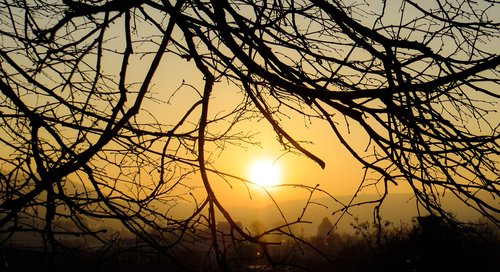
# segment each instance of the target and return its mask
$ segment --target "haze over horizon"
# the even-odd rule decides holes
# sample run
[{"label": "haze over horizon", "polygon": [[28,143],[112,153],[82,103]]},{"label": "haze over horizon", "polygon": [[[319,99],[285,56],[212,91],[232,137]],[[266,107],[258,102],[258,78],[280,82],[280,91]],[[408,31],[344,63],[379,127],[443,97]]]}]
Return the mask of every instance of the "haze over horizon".
[{"label": "haze over horizon", "polygon": [[[437,260],[448,260],[461,267],[454,259],[474,262],[500,256],[488,248],[500,249],[500,157],[499,146],[500,110],[500,3],[489,0],[282,0],[131,0],[5,0],[0,3],[0,271],[4,270],[3,244],[9,249],[8,259],[23,265],[32,255],[33,264],[62,269],[94,259],[96,266],[110,264],[101,257],[116,257],[109,267],[119,270],[158,264],[161,271],[192,266],[192,270],[233,272],[305,267],[313,271],[330,271],[346,260],[343,272],[369,267],[363,271],[383,271],[391,261],[398,271],[426,271]],[[319,237],[318,228],[331,225],[344,236]],[[399,236],[394,237],[384,228],[399,228]],[[478,234],[484,234],[486,243],[477,243]],[[382,243],[382,233],[391,240]]]}]

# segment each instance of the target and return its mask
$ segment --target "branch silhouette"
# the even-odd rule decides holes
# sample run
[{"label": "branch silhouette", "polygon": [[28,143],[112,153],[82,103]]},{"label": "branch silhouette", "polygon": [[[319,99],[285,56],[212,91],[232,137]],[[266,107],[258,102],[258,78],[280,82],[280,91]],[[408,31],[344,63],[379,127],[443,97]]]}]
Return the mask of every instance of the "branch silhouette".
[{"label": "branch silhouette", "polygon": [[[346,215],[356,206],[375,204],[374,221],[382,225],[379,212],[392,187],[404,184],[410,187],[420,212],[443,218],[447,223],[464,224],[442,204],[443,195],[451,195],[476,211],[496,226],[500,226],[498,157],[499,143],[498,105],[500,81],[499,72],[497,4],[490,1],[434,1],[419,3],[409,0],[363,4],[318,0],[282,1],[209,0],[136,0],[132,1],[100,0],[28,1],[8,0],[0,3],[0,167],[0,230],[3,244],[19,233],[33,233],[54,259],[61,251],[72,247],[64,238],[78,236],[88,238],[87,247],[100,248],[105,256],[118,244],[118,238],[137,238],[135,248],[148,247],[164,254],[172,262],[188,270],[187,264],[177,260],[177,250],[191,247],[199,241],[210,241],[207,250],[210,268],[230,271],[235,259],[256,262],[253,245],[266,257],[268,266],[293,265],[294,251],[312,247],[316,253],[333,262],[329,255],[299,235],[293,226],[306,223],[304,213],[315,204],[313,196],[326,196],[341,207],[331,213]],[[242,147],[256,145],[253,128],[241,129],[247,121],[264,120],[273,130],[284,152],[303,155],[325,169],[327,161],[309,149],[282,116],[295,120],[305,118],[325,125],[332,141],[336,140],[362,167],[365,174],[350,202],[342,203],[330,192],[302,184],[285,184],[280,186],[311,193],[298,219],[287,218],[270,192],[263,188],[282,220],[281,224],[256,235],[239,225],[213,186],[218,178],[230,185],[243,184],[248,192],[257,185],[235,174],[215,167],[216,156],[231,146]],[[235,105],[225,104],[218,113],[210,105],[220,102],[214,95],[224,83],[241,96]],[[295,246],[282,260],[272,252],[273,242],[265,239],[273,235],[290,239]],[[369,187],[382,193],[374,200],[356,202],[357,197]],[[221,217],[231,226],[231,239],[223,239],[216,223]],[[367,140],[365,145],[352,141],[354,131],[360,131]],[[186,216],[177,216],[181,206],[189,208]],[[176,78],[182,67],[188,67],[183,78]]]}]

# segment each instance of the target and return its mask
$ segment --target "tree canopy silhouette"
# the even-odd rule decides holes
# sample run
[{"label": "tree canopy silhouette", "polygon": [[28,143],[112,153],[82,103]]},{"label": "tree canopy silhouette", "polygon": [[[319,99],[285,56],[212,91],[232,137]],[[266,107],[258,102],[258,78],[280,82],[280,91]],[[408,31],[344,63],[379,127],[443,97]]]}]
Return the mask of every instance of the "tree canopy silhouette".
[{"label": "tree canopy silhouette", "polygon": [[[212,189],[210,172],[236,182],[249,182],[240,177],[218,171],[210,163],[210,154],[229,145],[253,144],[253,138],[235,128],[239,122],[261,117],[270,124],[286,150],[300,152],[324,168],[325,162],[306,148],[280,118],[291,111],[327,124],[331,133],[364,167],[367,176],[359,185],[383,188],[377,203],[382,203],[391,184],[410,184],[418,204],[430,213],[455,222],[454,216],[440,205],[441,194],[452,194],[499,226],[499,116],[497,111],[499,95],[499,5],[493,1],[440,0],[420,2],[409,0],[375,1],[277,0],[270,1],[226,0],[132,0],[33,1],[7,0],[0,3],[0,161],[0,227],[5,234],[30,231],[38,233],[52,252],[65,245],[56,235],[86,235],[106,243],[110,235],[95,225],[101,220],[112,219],[152,247],[170,254],[168,249],[185,239],[198,237],[194,229],[205,225],[213,242],[211,248],[222,266],[225,256],[217,237],[215,213],[221,213],[241,239],[266,247],[261,234],[253,234],[236,224]],[[241,92],[241,102],[216,113],[210,111],[212,95],[218,84],[230,84]],[[162,86],[175,68],[182,64],[198,72],[179,86]],[[361,127],[369,139],[368,145],[360,148],[349,141],[350,126]],[[195,203],[189,215],[179,218],[170,212],[181,202]],[[290,221],[270,231],[301,239],[291,233]],[[168,102],[162,117],[150,107],[159,101]],[[189,179],[193,175],[201,177],[201,185]]]}]

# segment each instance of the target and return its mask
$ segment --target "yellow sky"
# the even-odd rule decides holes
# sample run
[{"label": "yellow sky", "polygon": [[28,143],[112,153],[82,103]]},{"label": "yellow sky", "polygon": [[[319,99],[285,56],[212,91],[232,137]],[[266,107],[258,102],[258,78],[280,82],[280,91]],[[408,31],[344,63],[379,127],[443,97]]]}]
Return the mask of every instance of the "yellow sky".
[{"label": "yellow sky", "polygon": [[[234,130],[252,134],[257,133],[254,140],[260,143],[260,146],[245,145],[241,147],[227,145],[224,150],[216,150],[208,148],[207,153],[217,170],[249,179],[248,173],[249,169],[254,162],[262,159],[277,160],[282,170],[281,177],[283,184],[301,184],[313,187],[319,183],[320,188],[333,195],[351,195],[355,193],[362,179],[364,172],[361,164],[342,146],[325,121],[317,120],[307,120],[299,114],[285,111],[286,116],[281,116],[281,123],[284,129],[298,141],[304,141],[303,146],[326,162],[325,169],[303,155],[284,151],[271,127],[264,118],[241,122]],[[196,69],[193,62],[182,60],[167,54],[157,72],[154,85],[152,90],[156,97],[164,101],[156,103],[145,102],[144,107],[163,124],[174,124],[186,110],[199,97],[193,89],[186,87],[177,90],[183,81],[201,90],[203,86],[202,76]],[[225,82],[220,82],[215,85],[210,104],[209,112],[212,116],[218,113],[230,111],[243,100],[243,93],[234,86]],[[250,198],[247,189],[240,181],[230,180],[229,184],[215,175],[211,175],[213,186],[218,196],[229,203]],[[363,130],[351,122],[349,127],[350,131],[347,138],[350,144],[365,155],[372,154],[372,149],[363,152],[369,141]],[[308,191],[300,188],[285,188],[273,189],[273,193],[283,199],[302,199],[308,197]],[[339,123],[339,129],[347,130],[343,116],[337,114],[333,119]],[[409,192],[409,188],[401,184],[390,191],[397,192]],[[200,176],[194,176],[193,183],[199,182]],[[217,124],[207,128],[217,130]],[[365,190],[364,193],[374,193],[374,190]],[[200,115],[193,115],[192,121],[196,122],[195,118]],[[139,62],[146,67],[149,62]],[[141,66],[135,66],[136,71]],[[224,128],[227,124],[220,124]],[[170,104],[165,103],[169,99]]]},{"label": "yellow sky", "polygon": [[[208,149],[207,152],[217,170],[249,179],[247,170],[255,161],[263,159],[277,160],[282,170],[282,184],[300,184],[314,187],[317,183],[324,190],[333,195],[351,195],[356,191],[363,176],[363,168],[341,144],[324,121],[313,120],[310,122],[298,114],[286,111],[287,116],[282,116],[281,123],[284,129],[298,141],[308,141],[302,145],[325,162],[327,168],[323,169],[307,157],[291,153],[286,153],[276,139],[276,135],[265,120],[255,120],[242,123],[234,129],[257,134],[255,140],[261,143],[260,147],[256,146],[236,147],[228,145],[223,151]],[[151,91],[156,98],[164,101],[156,103],[145,101],[143,107],[163,124],[175,124],[191,104],[199,98],[195,90],[185,87],[171,97],[183,81],[202,90],[202,76],[194,67],[193,63],[166,53],[156,74]],[[261,205],[265,198],[260,195],[258,189],[250,188],[250,193],[255,200],[249,200],[249,193],[242,182],[229,178],[229,184],[212,174],[211,179],[217,194],[226,203],[246,203]],[[223,81],[215,85],[209,111],[213,115],[224,110],[229,111],[237,105],[243,98],[241,91]],[[363,153],[369,141],[362,129],[351,123],[347,140],[364,155],[372,154],[372,149]],[[129,70],[129,83],[141,81],[151,60],[151,55],[135,59]],[[270,190],[276,198],[282,200],[308,198],[308,191],[300,188],[284,187]],[[121,59],[106,55],[106,69],[118,69]],[[345,131],[347,127],[343,117],[337,114],[333,120],[339,123],[339,128]],[[409,192],[409,188],[401,183],[396,189],[391,185],[391,192]],[[193,183],[199,183],[199,175],[191,178]],[[192,122],[196,122],[196,115],[193,115]],[[120,44],[120,38],[113,41]],[[123,35],[118,30],[116,36]],[[374,193],[372,189],[364,193]],[[140,118],[146,118],[145,114]]]},{"label": "yellow sky", "polygon": [[[211,154],[212,149],[206,150],[217,170],[249,179],[248,170],[254,162],[264,159],[276,161],[281,167],[281,183],[286,184],[300,184],[314,187],[318,183],[320,188],[333,195],[353,195],[362,179],[364,171],[362,167],[340,143],[324,121],[314,120],[310,121],[295,113],[289,113],[289,119],[282,119],[282,125],[296,140],[308,142],[302,145],[327,163],[325,169],[303,155],[284,151],[270,125],[264,120],[245,121],[236,127],[234,131],[248,132],[252,134],[257,133],[254,140],[260,143],[260,146],[245,145],[239,148],[228,144],[224,150],[217,150]],[[211,180],[217,194],[224,201],[231,203],[240,202],[246,199],[250,205],[261,205],[255,199],[258,198],[259,189],[250,189],[254,201],[250,200],[248,189],[240,181],[228,179],[229,183],[221,179],[215,175],[211,175]],[[215,88],[210,108],[211,114],[225,110],[230,110],[232,105],[237,105],[242,98],[240,91],[224,83],[218,83]],[[194,71],[190,71],[186,65],[185,69],[167,70],[174,83],[161,85],[165,91],[176,89],[180,80],[185,79],[187,83],[200,84],[199,75]],[[286,187],[273,189],[272,193],[281,200],[308,198],[308,191],[300,188]],[[365,149],[368,142],[363,130],[350,123],[351,132],[348,139],[353,146],[361,150]],[[183,101],[189,104],[190,95],[178,95],[173,98],[171,108],[177,108],[181,106]],[[408,188],[401,185],[394,189],[398,192],[409,192]],[[336,119],[344,129],[343,120],[339,115]],[[165,111],[164,105],[158,103],[159,111]],[[366,189],[365,193],[372,193],[376,191]],[[189,94],[190,90],[181,89]],[[369,154],[373,150],[368,150],[365,155]],[[165,71],[160,70],[159,76]],[[315,196],[325,196],[320,193]],[[194,176],[195,180],[200,178]],[[174,74],[178,74],[177,78]]]}]

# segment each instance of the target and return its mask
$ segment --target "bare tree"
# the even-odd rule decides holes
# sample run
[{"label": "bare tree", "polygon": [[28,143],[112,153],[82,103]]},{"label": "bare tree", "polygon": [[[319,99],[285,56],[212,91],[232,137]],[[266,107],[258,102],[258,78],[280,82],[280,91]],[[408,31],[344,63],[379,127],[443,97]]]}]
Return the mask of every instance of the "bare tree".
[{"label": "bare tree", "polygon": [[[290,112],[328,124],[332,134],[364,167],[366,173],[358,191],[371,185],[381,189],[376,215],[392,184],[407,183],[412,187],[417,203],[430,213],[455,221],[454,216],[441,207],[440,194],[452,194],[499,226],[498,119],[499,58],[496,46],[499,40],[498,4],[493,1],[427,1],[423,4],[408,0],[371,2],[310,0],[298,1],[266,1],[224,0],[202,1],[93,0],[33,1],[7,0],[0,3],[0,73],[1,211],[0,226],[6,234],[31,231],[39,234],[48,250],[54,253],[63,245],[57,235],[87,235],[106,244],[110,236],[94,224],[105,219],[117,222],[149,245],[169,255],[169,249],[190,237],[199,237],[190,230],[205,226],[211,234],[213,252],[221,266],[226,261],[217,239],[216,214],[220,213],[231,225],[239,240],[258,244],[266,249],[268,243],[237,225],[213,191],[209,172],[233,182],[250,183],[243,178],[219,171],[211,165],[210,154],[229,145],[254,144],[251,134],[240,131],[234,127],[245,119],[264,118],[272,127],[284,149],[304,154],[324,168],[324,161],[306,149],[281,121],[281,116]],[[218,82],[230,83],[242,91],[241,102],[221,112],[210,112],[210,106]],[[164,83],[168,72],[161,67],[173,67],[181,62],[197,71],[197,79]],[[370,141],[361,149],[348,140],[351,126],[361,127]],[[301,217],[264,233],[278,232],[305,243],[292,233],[290,225],[302,221]],[[189,215],[182,218],[174,216],[173,210],[182,203],[191,205]],[[153,112],[149,106],[164,101],[164,113]],[[341,212],[360,202],[345,204]],[[65,220],[71,222],[72,228],[62,227]],[[313,194],[320,189],[303,186]],[[203,182],[198,184],[191,176],[199,176]]]}]

